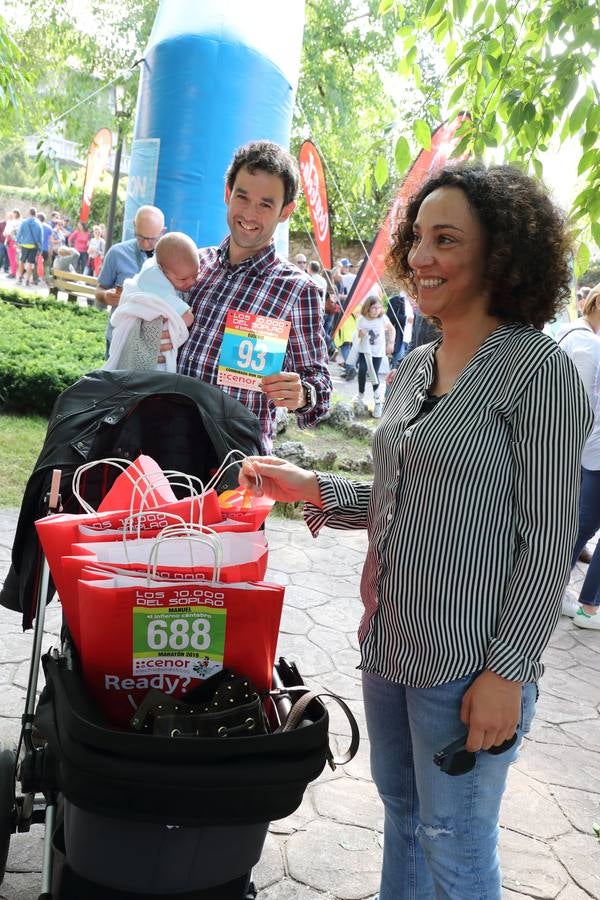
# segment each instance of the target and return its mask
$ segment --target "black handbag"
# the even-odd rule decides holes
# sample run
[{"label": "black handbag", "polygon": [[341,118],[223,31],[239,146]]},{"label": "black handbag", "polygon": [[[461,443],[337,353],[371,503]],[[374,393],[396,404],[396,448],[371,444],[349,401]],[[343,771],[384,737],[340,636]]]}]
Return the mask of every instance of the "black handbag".
[{"label": "black handbag", "polygon": [[228,670],[223,670],[210,678],[189,694],[185,700],[172,698],[160,691],[155,689],[149,691],[131,719],[131,725],[135,730],[165,737],[191,736],[212,738],[266,733],[268,729],[263,707],[263,698],[249,680]]}]

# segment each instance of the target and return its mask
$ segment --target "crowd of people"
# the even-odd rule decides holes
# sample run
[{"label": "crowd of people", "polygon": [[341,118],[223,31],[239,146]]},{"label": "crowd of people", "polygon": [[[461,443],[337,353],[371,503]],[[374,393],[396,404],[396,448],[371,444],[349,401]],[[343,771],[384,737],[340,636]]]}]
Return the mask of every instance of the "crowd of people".
[{"label": "crowd of people", "polygon": [[105,248],[105,226],[101,223],[90,226],[80,220],[73,228],[69,219],[58,211],[53,211],[49,216],[31,206],[26,213],[16,208],[6,210],[4,219],[0,220],[0,270],[18,284],[28,285],[48,282],[55,263],[59,269],[97,276],[102,266]]}]

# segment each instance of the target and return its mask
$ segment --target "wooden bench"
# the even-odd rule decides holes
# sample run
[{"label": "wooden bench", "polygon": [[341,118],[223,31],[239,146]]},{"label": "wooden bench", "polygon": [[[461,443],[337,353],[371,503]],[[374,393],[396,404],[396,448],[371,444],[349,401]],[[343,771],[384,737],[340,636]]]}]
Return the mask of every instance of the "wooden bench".
[{"label": "wooden bench", "polygon": [[82,297],[87,301],[88,305],[92,305],[95,297],[95,290],[99,280],[94,276],[90,276],[70,271],[53,270],[51,275],[48,280],[50,292],[53,296],[57,297],[59,290],[68,293],[68,301],[77,302],[77,297]]}]

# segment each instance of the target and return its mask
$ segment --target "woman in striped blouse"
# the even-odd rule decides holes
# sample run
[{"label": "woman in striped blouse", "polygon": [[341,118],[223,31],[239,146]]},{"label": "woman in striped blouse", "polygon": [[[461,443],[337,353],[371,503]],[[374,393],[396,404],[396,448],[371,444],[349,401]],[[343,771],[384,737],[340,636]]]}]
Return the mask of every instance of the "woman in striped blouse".
[{"label": "woman in striped blouse", "polygon": [[[543,651],[557,622],[577,527],[580,456],[592,420],[585,393],[571,361],[541,329],[569,294],[569,242],[562,217],[538,183],[510,167],[463,164],[445,169],[428,181],[411,201],[393,237],[390,259],[396,276],[412,284],[421,314],[439,321],[443,336],[404,357],[389,391],[373,444],[374,478],[372,485],[305,471],[275,458],[247,460],[240,479],[244,486],[282,500],[307,499],[305,518],[314,535],[323,526],[368,529],[369,546],[360,589],[365,609],[359,632],[364,695],[373,777],[385,806],[384,855],[379,900],[501,900],[501,879],[497,854],[499,808],[509,767],[533,718]],[[432,757],[455,740],[467,750],[452,758],[461,774],[453,776],[435,763]]]}]

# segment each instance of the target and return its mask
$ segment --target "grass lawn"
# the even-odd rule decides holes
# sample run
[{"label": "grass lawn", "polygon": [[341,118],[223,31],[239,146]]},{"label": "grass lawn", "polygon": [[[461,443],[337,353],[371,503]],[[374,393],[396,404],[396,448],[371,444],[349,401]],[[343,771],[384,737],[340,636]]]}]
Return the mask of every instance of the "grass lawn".
[{"label": "grass lawn", "polygon": [[25,486],[30,476],[44,441],[48,421],[43,417],[1,413],[0,418],[0,507],[20,507]]},{"label": "grass lawn", "polygon": [[[0,507],[20,507],[24,489],[32,471],[44,441],[48,421],[42,416],[1,413],[0,418]],[[331,449],[338,451],[340,457],[363,457],[368,447],[367,441],[355,438],[349,438],[340,431],[325,424],[315,429],[299,429],[292,420],[285,433],[279,436],[278,441],[301,441],[311,453],[320,454]],[[354,475],[351,477],[363,480],[366,476]]]}]

